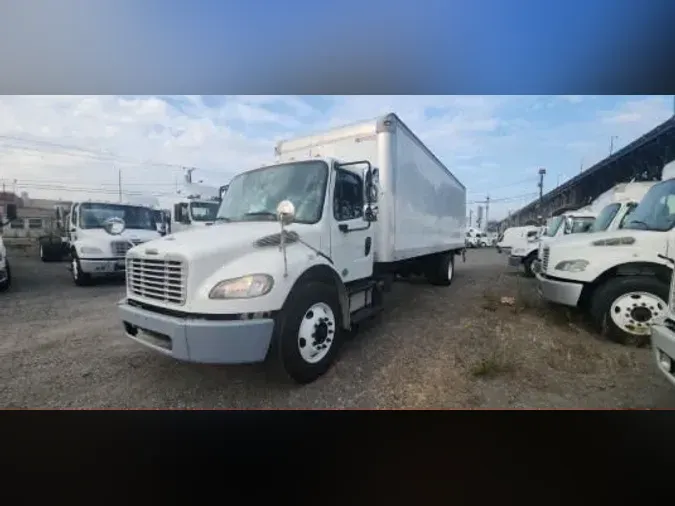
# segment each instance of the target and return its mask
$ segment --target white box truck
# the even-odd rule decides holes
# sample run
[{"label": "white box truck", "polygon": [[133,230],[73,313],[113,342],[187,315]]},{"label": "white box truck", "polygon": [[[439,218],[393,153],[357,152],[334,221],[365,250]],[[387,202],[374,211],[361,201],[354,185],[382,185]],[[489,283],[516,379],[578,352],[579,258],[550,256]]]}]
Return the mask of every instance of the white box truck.
[{"label": "white box truck", "polygon": [[662,322],[666,315],[669,285],[673,269],[668,259],[673,256],[673,228],[675,224],[675,178],[651,186],[637,206],[625,216],[621,227],[600,232],[564,237],[543,246],[541,254],[541,270],[537,274],[539,290],[543,298],[551,302],[586,310],[599,330],[615,341],[625,344],[639,346],[648,344],[651,326]]},{"label": "white box truck", "polygon": [[276,146],[277,163],[240,174],[231,181],[213,226],[186,231],[132,248],[127,255],[127,296],[117,304],[127,337],[172,358],[192,362],[229,364],[271,361],[298,383],[309,383],[322,375],[336,358],[345,331],[382,310],[383,298],[396,274],[423,273],[434,285],[449,286],[453,280],[455,257],[463,252],[466,209],[466,188],[394,113],[380,118],[317,135],[282,142]]}]

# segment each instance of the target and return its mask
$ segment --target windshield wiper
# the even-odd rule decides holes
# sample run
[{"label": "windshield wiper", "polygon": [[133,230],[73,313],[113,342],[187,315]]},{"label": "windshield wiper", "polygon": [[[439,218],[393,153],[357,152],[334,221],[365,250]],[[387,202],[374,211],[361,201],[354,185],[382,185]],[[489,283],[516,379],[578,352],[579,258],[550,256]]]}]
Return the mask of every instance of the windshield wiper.
[{"label": "windshield wiper", "polygon": [[650,226],[646,223],[644,221],[636,220],[632,220],[628,222],[628,224],[629,226],[633,224],[637,224],[643,226],[645,230],[650,230]]}]

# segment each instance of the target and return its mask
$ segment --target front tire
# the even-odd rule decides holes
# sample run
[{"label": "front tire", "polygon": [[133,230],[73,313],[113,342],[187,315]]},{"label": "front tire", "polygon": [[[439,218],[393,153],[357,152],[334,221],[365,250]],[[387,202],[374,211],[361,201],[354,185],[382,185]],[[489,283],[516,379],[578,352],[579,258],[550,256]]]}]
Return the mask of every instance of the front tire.
[{"label": "front tire", "polygon": [[536,255],[528,255],[523,262],[524,272],[526,277],[531,278],[535,276],[535,274],[532,268],[533,263],[536,257]]},{"label": "front tire", "polygon": [[629,346],[642,347],[648,345],[650,341],[650,330],[652,325],[663,321],[666,315],[669,288],[667,284],[653,277],[641,276],[626,276],[613,279],[600,286],[593,295],[590,307],[590,314],[594,324],[599,331],[615,342]]},{"label": "front tire", "polygon": [[5,259],[6,265],[5,264],[6,274],[6,278],[4,281],[0,282],[0,292],[4,292],[10,289],[12,283],[11,270],[9,262]]},{"label": "front tire", "polygon": [[278,336],[276,359],[282,371],[296,383],[307,384],[316,380],[328,371],[338,354],[342,344],[343,334],[340,304],[335,288],[325,283],[311,282],[295,289],[290,295],[279,323],[280,325]]},{"label": "front tire", "polygon": [[73,253],[71,261],[71,272],[74,284],[81,287],[85,286],[89,286],[92,282],[91,276],[87,273],[83,272],[81,266],[79,258]]}]

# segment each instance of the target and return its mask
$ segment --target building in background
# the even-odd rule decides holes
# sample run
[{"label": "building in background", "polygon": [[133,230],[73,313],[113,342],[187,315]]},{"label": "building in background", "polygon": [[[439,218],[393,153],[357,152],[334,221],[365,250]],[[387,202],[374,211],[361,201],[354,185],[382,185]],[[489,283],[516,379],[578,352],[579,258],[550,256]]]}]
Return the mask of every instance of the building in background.
[{"label": "building in background", "polygon": [[17,207],[17,212],[18,218],[2,229],[3,239],[28,239],[37,238],[46,233],[52,227],[55,216],[55,205],[61,205],[70,206],[71,203],[63,200],[45,199],[33,199],[29,197],[28,193],[24,192],[19,196],[12,192],[0,192],[0,214],[6,215],[6,208],[7,204],[15,204]]}]

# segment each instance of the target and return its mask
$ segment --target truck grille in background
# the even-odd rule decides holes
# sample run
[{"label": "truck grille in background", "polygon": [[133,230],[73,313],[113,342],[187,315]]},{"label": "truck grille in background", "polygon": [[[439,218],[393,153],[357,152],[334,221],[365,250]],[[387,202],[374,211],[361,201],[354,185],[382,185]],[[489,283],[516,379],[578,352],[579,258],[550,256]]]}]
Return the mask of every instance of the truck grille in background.
[{"label": "truck grille in background", "polygon": [[541,261],[542,263],[542,272],[547,272],[548,268],[549,258],[550,249],[547,245],[543,248]]},{"label": "truck grille in background", "polygon": [[126,241],[128,240],[121,241],[112,241],[111,246],[113,256],[121,257],[126,255],[126,254],[132,247],[142,243],[144,241],[138,240],[134,240]]},{"label": "truck grille in background", "polygon": [[127,287],[130,294],[150,299],[181,305],[185,304],[186,280],[184,262],[177,260],[166,260],[129,257],[126,262],[126,269]]}]

